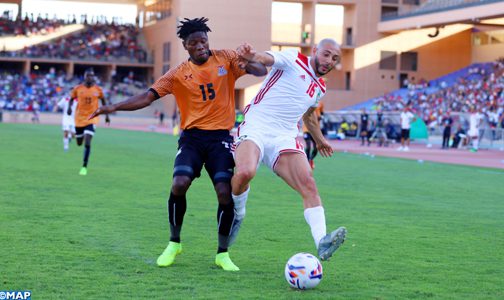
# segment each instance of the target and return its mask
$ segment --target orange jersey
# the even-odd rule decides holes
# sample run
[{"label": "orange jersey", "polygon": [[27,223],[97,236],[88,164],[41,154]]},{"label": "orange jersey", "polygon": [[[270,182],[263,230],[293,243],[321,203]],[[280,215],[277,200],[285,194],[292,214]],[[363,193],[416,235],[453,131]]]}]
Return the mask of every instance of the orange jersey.
[{"label": "orange jersey", "polygon": [[[324,106],[323,102],[319,102],[319,103],[315,110],[315,113],[320,124],[320,119],[322,114],[324,111]],[[303,132],[309,132],[305,124],[303,122]]]},{"label": "orange jersey", "polygon": [[71,93],[71,99],[77,99],[77,106],[75,114],[75,127],[84,127],[90,124],[96,124],[100,121],[98,117],[88,120],[89,116],[99,107],[99,99],[103,99],[104,97],[103,93],[101,88],[96,85],[94,85],[88,88],[83,83],[74,88]]},{"label": "orange jersey", "polygon": [[229,130],[234,126],[235,118],[235,106],[234,89],[236,80],[247,72],[238,66],[238,54],[232,50],[212,50],[207,62],[202,65],[196,65],[190,61],[186,61],[162,76],[150,88],[160,97],[170,94],[174,94],[180,113],[180,129],[187,129],[196,128],[204,130],[217,130],[222,129]]}]

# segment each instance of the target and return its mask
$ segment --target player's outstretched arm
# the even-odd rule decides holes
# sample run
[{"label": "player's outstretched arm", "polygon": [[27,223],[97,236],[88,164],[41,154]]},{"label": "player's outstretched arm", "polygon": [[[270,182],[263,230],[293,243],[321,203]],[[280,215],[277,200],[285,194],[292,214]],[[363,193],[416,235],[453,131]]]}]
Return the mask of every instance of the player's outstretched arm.
[{"label": "player's outstretched arm", "polygon": [[247,62],[245,66],[245,69],[248,74],[251,74],[258,77],[266,75],[268,72],[267,68],[263,64],[256,62]]},{"label": "player's outstretched arm", "polygon": [[315,107],[310,107],[308,111],[303,115],[303,121],[315,142],[318,150],[323,157],[328,157],[332,156],[333,152],[332,146],[328,142],[323,135],[319,125],[318,118],[315,112]]},{"label": "player's outstretched arm", "polygon": [[66,112],[68,116],[71,116],[72,112],[72,108],[74,100],[74,98],[70,98],[69,104],[68,107],[67,112]]},{"label": "player's outstretched arm", "polygon": [[152,102],[156,100],[156,96],[152,92],[148,91],[141,94],[131,97],[124,101],[117,103],[103,106],[97,109],[94,113],[90,115],[89,120],[99,115],[105,114],[109,114],[118,111],[132,111],[140,109],[150,105]]},{"label": "player's outstretched arm", "polygon": [[[110,119],[108,114],[104,114],[106,115],[105,122],[110,125]],[[106,98],[101,98],[102,106],[106,106],[107,104],[106,100],[104,99]]]},{"label": "player's outstretched arm", "polygon": [[240,57],[250,62],[256,62],[261,64],[265,66],[271,66],[274,64],[274,60],[273,56],[265,52],[257,52],[253,49],[251,45],[247,43],[242,43],[237,49],[237,53],[238,53]]}]

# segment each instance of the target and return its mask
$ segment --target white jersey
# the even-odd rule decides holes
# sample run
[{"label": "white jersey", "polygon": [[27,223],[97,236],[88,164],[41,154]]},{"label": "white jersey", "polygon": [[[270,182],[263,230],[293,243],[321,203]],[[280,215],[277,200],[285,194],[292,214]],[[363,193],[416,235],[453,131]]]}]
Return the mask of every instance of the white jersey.
[{"label": "white jersey", "polygon": [[414,118],[414,114],[408,111],[406,112],[401,112],[400,117],[401,125],[401,129],[410,129],[411,127],[411,123]]},{"label": "white jersey", "polygon": [[63,112],[62,123],[63,126],[70,125],[74,125],[75,123],[75,113],[77,105],[77,101],[74,101],[72,105],[72,114],[68,116],[67,112],[69,105],[69,99],[65,98],[63,98],[57,103],[58,107],[62,108]]},{"label": "white jersey", "polygon": [[274,57],[274,63],[271,70],[262,85],[258,93],[248,106],[244,109],[245,119],[241,127],[247,127],[247,131],[252,130],[258,130],[263,132],[276,134],[280,133],[292,137],[296,137],[299,131],[298,122],[306,111],[311,107],[317,107],[319,101],[326,92],[325,83],[322,78],[318,78],[310,65],[310,57],[307,57],[295,50],[286,50],[279,52],[268,51],[267,53]]},{"label": "white jersey", "polygon": [[478,129],[482,119],[483,119],[483,115],[481,113],[475,112],[477,113],[471,113],[469,119],[470,130],[476,130]]}]

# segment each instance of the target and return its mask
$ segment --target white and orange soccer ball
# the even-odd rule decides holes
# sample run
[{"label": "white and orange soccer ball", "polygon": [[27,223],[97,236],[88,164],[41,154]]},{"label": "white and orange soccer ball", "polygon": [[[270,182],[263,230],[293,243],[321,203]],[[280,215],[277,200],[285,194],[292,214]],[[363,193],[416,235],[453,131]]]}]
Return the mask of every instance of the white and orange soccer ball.
[{"label": "white and orange soccer ball", "polygon": [[287,281],[292,288],[301,289],[299,290],[311,289],[317,286],[320,282],[322,280],[323,272],[322,266],[319,260],[313,255],[309,253],[298,253],[291,257],[288,261],[285,267],[285,277]]}]

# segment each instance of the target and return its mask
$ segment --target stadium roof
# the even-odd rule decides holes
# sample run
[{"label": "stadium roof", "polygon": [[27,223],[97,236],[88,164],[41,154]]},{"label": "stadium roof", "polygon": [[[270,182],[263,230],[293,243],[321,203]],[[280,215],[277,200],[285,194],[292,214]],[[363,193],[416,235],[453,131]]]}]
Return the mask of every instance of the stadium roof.
[{"label": "stadium roof", "polygon": [[[56,1],[75,2],[86,2],[103,3],[122,4],[136,4],[139,2],[143,2],[139,0],[53,0]],[[21,0],[0,0],[0,3],[11,3],[18,4],[23,1]]]},{"label": "stadium roof", "polygon": [[501,0],[452,0],[436,1],[432,0],[427,2],[417,10],[404,14],[383,17],[381,22],[378,25],[378,31],[383,32],[395,32],[405,30],[432,27],[439,27],[456,23],[473,24],[479,24],[483,20],[504,17],[504,2]]},{"label": "stadium roof", "polygon": [[75,2],[87,2],[102,3],[121,4],[136,4],[140,1],[136,0],[56,0],[56,1]]}]

